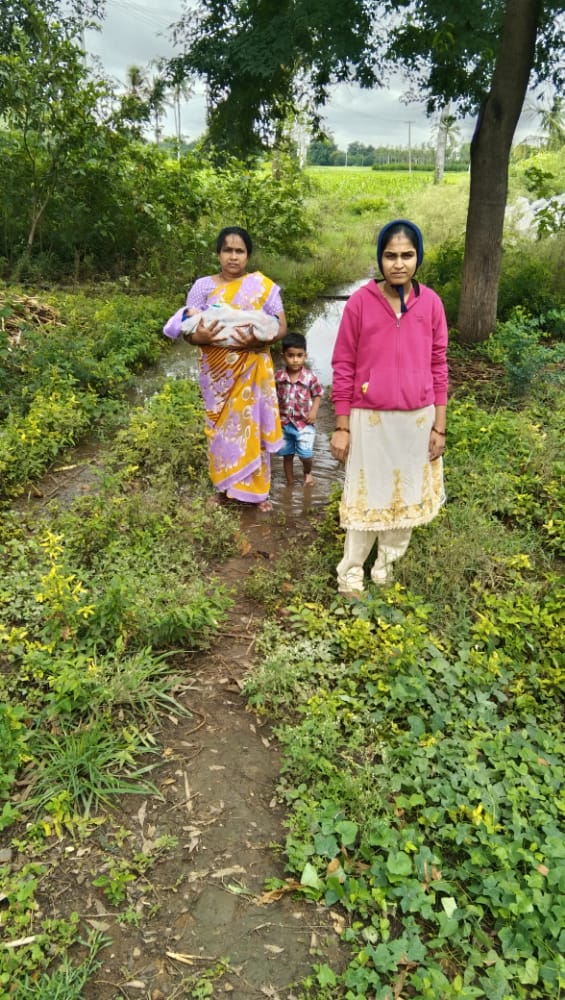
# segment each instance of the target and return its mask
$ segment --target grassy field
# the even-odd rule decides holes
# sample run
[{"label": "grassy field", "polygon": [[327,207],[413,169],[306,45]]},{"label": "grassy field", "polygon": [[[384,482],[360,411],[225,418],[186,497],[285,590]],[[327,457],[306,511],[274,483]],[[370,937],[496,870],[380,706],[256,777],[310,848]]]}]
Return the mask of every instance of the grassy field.
[{"label": "grassy field", "polygon": [[436,246],[464,229],[468,198],[469,182],[468,174],[448,174],[442,185],[434,185],[432,172],[405,173],[373,171],[369,168],[356,167],[350,168],[339,167],[335,168],[308,168],[307,176],[311,178],[315,189],[317,201],[331,206],[341,225],[364,234],[369,247],[373,250],[379,228],[393,217],[408,217],[420,226],[430,247]]}]

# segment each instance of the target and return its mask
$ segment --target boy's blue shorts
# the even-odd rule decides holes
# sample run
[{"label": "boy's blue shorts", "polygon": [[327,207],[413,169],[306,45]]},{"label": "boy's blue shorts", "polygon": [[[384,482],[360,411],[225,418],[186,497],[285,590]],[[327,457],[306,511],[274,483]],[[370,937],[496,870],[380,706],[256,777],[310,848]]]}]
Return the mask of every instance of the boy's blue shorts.
[{"label": "boy's blue shorts", "polygon": [[283,426],[284,444],[277,453],[280,456],[298,455],[300,459],[311,459],[313,456],[313,451],[315,436],[315,429],[313,425],[307,425],[302,429],[298,429],[291,423]]}]

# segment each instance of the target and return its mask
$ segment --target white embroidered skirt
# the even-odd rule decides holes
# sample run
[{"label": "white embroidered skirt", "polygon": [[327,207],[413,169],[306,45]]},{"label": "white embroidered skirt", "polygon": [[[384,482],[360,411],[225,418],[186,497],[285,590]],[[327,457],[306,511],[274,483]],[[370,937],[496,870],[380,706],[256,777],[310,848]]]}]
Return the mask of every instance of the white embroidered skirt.
[{"label": "white embroidered skirt", "polygon": [[428,452],[430,432],[433,425],[435,410],[433,405],[425,408],[412,411],[374,411],[366,409],[352,409],[350,416],[350,448],[346,464],[344,489],[340,507],[340,523],[343,528],[374,531],[415,527],[434,519],[445,500],[442,458],[429,462]]}]

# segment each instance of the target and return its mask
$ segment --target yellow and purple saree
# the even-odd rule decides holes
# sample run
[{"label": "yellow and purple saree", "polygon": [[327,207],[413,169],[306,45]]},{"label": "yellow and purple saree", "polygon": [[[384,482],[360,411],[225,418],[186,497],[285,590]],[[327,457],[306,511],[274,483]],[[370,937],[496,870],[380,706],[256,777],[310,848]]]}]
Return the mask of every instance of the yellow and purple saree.
[{"label": "yellow and purple saree", "polygon": [[[250,503],[259,503],[268,498],[270,487],[270,453],[278,451],[283,441],[271,355],[267,346],[261,350],[245,350],[216,346],[200,347],[200,363],[199,380],[206,411],[206,433],[208,440],[209,472],[214,488],[230,497]],[[278,286],[258,270],[227,283],[220,283],[212,276],[197,280],[189,291],[186,307],[203,310],[216,303],[223,303],[237,309],[263,310],[269,315],[277,315],[283,309]]]}]

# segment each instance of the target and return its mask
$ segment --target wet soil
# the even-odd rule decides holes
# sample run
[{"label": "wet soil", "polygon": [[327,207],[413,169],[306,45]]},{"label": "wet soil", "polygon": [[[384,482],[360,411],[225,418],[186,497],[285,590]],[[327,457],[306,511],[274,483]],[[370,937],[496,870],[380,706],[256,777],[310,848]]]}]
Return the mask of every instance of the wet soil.
[{"label": "wet soil", "polygon": [[[252,662],[256,635],[262,619],[262,611],[244,597],[238,599],[216,648],[189,665],[190,688],[180,697],[192,715],[185,720],[169,721],[161,735],[162,761],[156,781],[164,800],[127,801],[116,822],[132,833],[140,849],[149,854],[162,836],[178,837],[178,842],[128,893],[128,906],[141,916],[140,927],[122,926],[102,893],[85,882],[83,887],[68,885],[65,898],[74,895],[82,919],[111,936],[112,944],[102,952],[103,964],[83,994],[87,1000],[113,1000],[118,997],[187,997],[200,975],[214,971],[212,996],[292,998],[299,995],[298,984],[317,961],[341,966],[339,933],[343,928],[343,918],[295,894],[280,848],[285,838],[285,812],[275,796],[281,756],[270,727],[248,710],[240,689]],[[277,549],[277,528],[250,520],[242,525],[250,546],[247,556],[229,560],[225,567],[226,582],[240,585],[255,562]],[[283,884],[275,893],[265,890],[270,878]],[[94,857],[86,863],[91,871]]]}]

